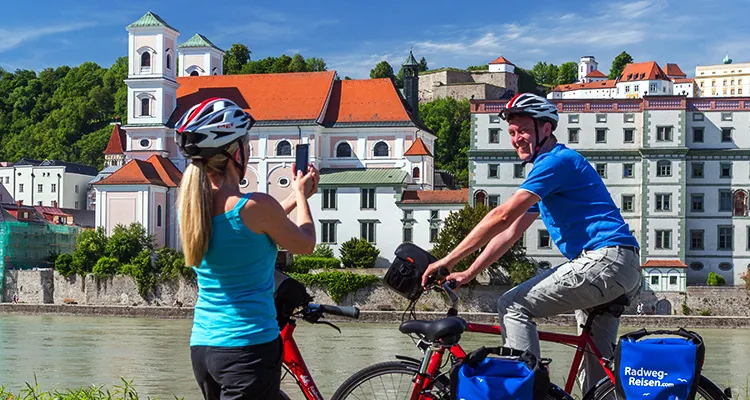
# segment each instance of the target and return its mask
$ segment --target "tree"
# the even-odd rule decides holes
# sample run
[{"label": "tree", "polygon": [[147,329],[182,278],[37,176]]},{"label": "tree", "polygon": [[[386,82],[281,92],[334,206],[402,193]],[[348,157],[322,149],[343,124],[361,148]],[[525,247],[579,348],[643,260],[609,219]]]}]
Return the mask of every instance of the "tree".
[{"label": "tree", "polygon": [[[457,212],[452,212],[446,217],[434,248],[430,251],[435,257],[442,258],[452,251],[491,210],[485,204],[478,204],[474,207],[467,205]],[[503,270],[509,275],[513,284],[518,284],[536,275],[536,269],[531,261],[526,258],[525,251],[520,242],[516,242],[500,259],[490,265],[486,271],[494,278],[504,277]],[[454,266],[453,271],[457,272],[464,271],[469,268],[486,246],[483,247],[462,260]]]},{"label": "tree", "polygon": [[340,259],[345,268],[373,268],[380,254],[379,250],[365,239],[352,238],[341,245],[340,251],[341,255]]},{"label": "tree", "polygon": [[393,68],[388,62],[384,60],[377,64],[374,69],[370,70],[370,78],[374,79],[381,78],[389,78],[395,82],[396,77],[395,77]]},{"label": "tree", "polygon": [[624,51],[617,55],[613,61],[610,69],[608,79],[617,79],[622,73],[626,65],[633,62],[633,58],[625,51]]},{"label": "tree", "polygon": [[428,66],[425,57],[421,57],[421,58],[419,62],[419,72],[423,72],[428,70]]},{"label": "tree", "polygon": [[290,66],[292,62],[292,58],[286,55],[281,55],[283,56],[277,57],[271,66],[269,73],[283,73],[290,72]]},{"label": "tree", "polygon": [[556,85],[561,85],[570,84],[574,83],[578,81],[578,64],[574,62],[565,62],[559,66],[557,78]]},{"label": "tree", "polygon": [[543,85],[549,87],[555,85],[557,81],[558,69],[556,65],[552,64],[548,64],[545,62],[537,62],[532,69],[532,74],[535,80],[538,85]]},{"label": "tree", "polygon": [[519,67],[515,67],[515,72],[518,77],[518,93],[533,93],[539,95],[545,95],[544,91],[539,89],[537,82],[531,72]]},{"label": "tree", "polygon": [[154,240],[153,236],[147,234],[145,229],[140,223],[132,223],[127,227],[119,224],[115,227],[111,236],[106,246],[105,252],[107,256],[115,258],[124,264],[130,263],[141,251],[146,250],[150,251],[154,249]]},{"label": "tree", "polygon": [[434,157],[435,168],[449,171],[455,176],[457,181],[464,186],[468,184],[468,159],[467,152],[470,147],[471,118],[469,101],[465,99],[459,101],[451,97],[447,97],[424,103],[419,104],[419,115],[426,127],[436,134],[437,138]]},{"label": "tree", "polygon": [[312,72],[316,72],[327,71],[327,67],[325,62],[322,58],[310,57],[305,60],[307,67],[307,71]]},{"label": "tree", "polygon": [[78,235],[76,247],[72,255],[72,269],[77,274],[84,275],[93,271],[93,268],[100,258],[104,256],[108,240],[102,227],[99,227],[95,230],[85,230]]},{"label": "tree", "polygon": [[244,44],[238,43],[234,43],[231,47],[225,54],[223,58],[223,73],[228,75],[241,73],[243,66],[249,62],[250,60],[251,51]]},{"label": "tree", "polygon": [[488,64],[483,64],[485,65],[476,65],[467,67],[467,71],[485,71],[489,69]]},{"label": "tree", "polygon": [[291,62],[289,66],[289,72],[308,72],[307,65],[304,58],[299,54],[295,54],[292,58]]}]

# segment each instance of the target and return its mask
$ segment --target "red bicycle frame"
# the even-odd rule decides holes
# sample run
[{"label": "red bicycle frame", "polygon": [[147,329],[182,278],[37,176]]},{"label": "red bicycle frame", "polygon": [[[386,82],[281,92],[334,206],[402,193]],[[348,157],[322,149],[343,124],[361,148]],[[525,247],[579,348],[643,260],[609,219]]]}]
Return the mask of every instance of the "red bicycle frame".
[{"label": "red bicycle frame", "polygon": [[[601,353],[594,343],[588,332],[584,330],[580,335],[570,335],[539,331],[539,340],[543,341],[575,346],[576,350],[564,389],[568,393],[572,392],[576,376],[582,362],[583,356],[587,346],[598,359],[600,364],[611,381],[615,382],[615,375],[607,366]],[[411,400],[430,400],[433,396],[422,394],[425,388],[431,387],[435,378],[439,375],[439,370],[446,347],[442,346],[433,351],[429,349],[425,357],[429,357],[429,361],[424,360],[417,375],[412,393]],[[471,332],[498,335],[502,334],[500,326],[482,324],[468,323],[467,332]],[[450,347],[449,352],[458,359],[463,359],[467,355],[458,343]]]},{"label": "red bicycle frame", "polygon": [[306,365],[293,336],[296,325],[295,321],[290,321],[281,332],[281,336],[283,344],[283,353],[282,360],[283,364],[294,376],[306,399],[311,400],[324,400],[313,379]]}]

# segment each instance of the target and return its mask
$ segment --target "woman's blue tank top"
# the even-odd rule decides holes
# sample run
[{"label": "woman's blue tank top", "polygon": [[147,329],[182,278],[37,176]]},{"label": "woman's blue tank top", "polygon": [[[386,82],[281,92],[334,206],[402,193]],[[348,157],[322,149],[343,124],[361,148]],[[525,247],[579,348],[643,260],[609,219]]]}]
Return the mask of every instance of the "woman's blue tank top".
[{"label": "woman's blue tank top", "polygon": [[279,335],[273,296],[274,286],[274,267],[277,255],[277,246],[268,235],[255,233],[245,226],[240,215],[240,211],[252,194],[246,194],[238,202],[232,210],[212,218],[212,234],[207,251],[199,268],[194,268],[197,274],[198,298],[195,306],[193,326],[190,342],[191,346],[212,346],[235,347],[247,346],[270,342]]}]

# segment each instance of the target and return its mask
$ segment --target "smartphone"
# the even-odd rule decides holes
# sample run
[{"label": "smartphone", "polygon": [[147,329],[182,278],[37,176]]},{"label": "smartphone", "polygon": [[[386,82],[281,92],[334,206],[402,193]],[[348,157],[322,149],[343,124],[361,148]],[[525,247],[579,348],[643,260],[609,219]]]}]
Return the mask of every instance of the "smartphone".
[{"label": "smartphone", "polygon": [[296,147],[296,159],[295,161],[296,165],[296,169],[294,172],[295,175],[297,175],[297,171],[302,171],[303,176],[308,172],[309,158],[309,144],[298,144]]}]

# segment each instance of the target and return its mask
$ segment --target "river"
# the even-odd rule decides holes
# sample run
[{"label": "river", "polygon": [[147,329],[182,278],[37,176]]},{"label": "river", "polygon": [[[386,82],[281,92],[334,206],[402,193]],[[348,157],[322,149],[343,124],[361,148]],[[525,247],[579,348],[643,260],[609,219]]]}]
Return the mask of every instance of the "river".
[{"label": "river", "polygon": [[[131,379],[142,398],[146,395],[166,399],[176,396],[191,400],[202,399],[192,375],[188,346],[191,320],[175,320],[82,316],[31,316],[1,315],[0,320],[0,386],[6,386],[16,393],[28,382],[33,384],[35,379],[44,390],[61,389],[92,385],[110,387],[121,384],[120,378]],[[340,324],[341,334],[330,327],[299,322],[295,337],[314,378],[324,396],[328,399],[341,383],[356,370],[377,362],[393,360],[394,353],[416,357],[420,354],[408,337],[399,333],[396,325],[351,323]],[[700,329],[708,348],[703,374],[723,388],[731,383],[737,397],[745,398],[750,374],[750,330]],[[553,358],[552,380],[562,385],[573,355],[572,348],[552,344],[543,344],[543,356]],[[462,340],[463,347],[471,349],[484,345],[494,345],[490,340],[496,337],[467,333]],[[293,398],[301,398],[287,377],[284,386]],[[575,332],[572,328],[549,328],[559,332]],[[621,328],[623,334],[628,328]]]}]

